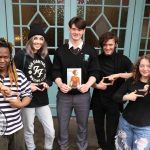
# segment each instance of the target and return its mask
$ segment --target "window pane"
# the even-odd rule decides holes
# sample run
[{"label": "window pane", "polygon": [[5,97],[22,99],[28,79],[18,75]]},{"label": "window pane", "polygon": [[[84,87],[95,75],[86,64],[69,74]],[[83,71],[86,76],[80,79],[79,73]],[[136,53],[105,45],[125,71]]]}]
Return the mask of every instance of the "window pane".
[{"label": "window pane", "polygon": [[101,7],[87,7],[86,17],[87,25],[91,25],[96,19],[98,15],[99,16],[101,13]]},{"label": "window pane", "polygon": [[46,39],[48,46],[55,46],[55,29],[54,28],[50,28],[46,34],[47,39],[46,37]]},{"label": "window pane", "polygon": [[36,3],[38,1],[36,0],[21,0],[22,3]]},{"label": "window pane", "polygon": [[119,12],[119,8],[117,8],[105,7],[105,8],[104,12],[111,25],[114,27],[117,27],[118,25]]},{"label": "window pane", "polygon": [[146,37],[147,36],[148,28],[148,19],[144,19],[143,21],[142,32],[142,37]]},{"label": "window pane", "polygon": [[13,5],[13,17],[14,25],[19,25],[19,9],[18,5]]},{"label": "window pane", "polygon": [[104,1],[106,5],[120,5],[120,0],[106,0]]},{"label": "window pane", "polygon": [[19,40],[21,40],[20,33],[20,28],[15,27],[14,30],[14,34],[15,46],[19,46],[21,41]]},{"label": "window pane", "polygon": [[55,25],[55,6],[43,5],[45,6],[40,6],[40,11],[43,15],[48,23],[51,25]]},{"label": "window pane", "polygon": [[89,44],[95,47],[99,47],[98,40],[99,39],[96,39],[95,35],[92,33],[90,29],[87,29],[85,35],[85,43],[87,40]]},{"label": "window pane", "polygon": [[125,37],[125,30],[120,30],[119,41],[119,47],[122,48],[124,47]]},{"label": "window pane", "polygon": [[145,44],[146,40],[145,39],[141,39],[140,48],[141,49],[145,49]]},{"label": "window pane", "polygon": [[64,25],[64,6],[58,6],[57,11],[57,21],[58,25]]},{"label": "window pane", "polygon": [[20,8],[22,8],[22,23],[23,25],[27,25],[30,21],[32,17],[33,17],[36,12],[36,6],[30,5],[31,6],[25,5],[24,5]]},{"label": "window pane", "polygon": [[120,25],[122,27],[126,27],[127,22],[128,8],[122,8],[121,22]]}]

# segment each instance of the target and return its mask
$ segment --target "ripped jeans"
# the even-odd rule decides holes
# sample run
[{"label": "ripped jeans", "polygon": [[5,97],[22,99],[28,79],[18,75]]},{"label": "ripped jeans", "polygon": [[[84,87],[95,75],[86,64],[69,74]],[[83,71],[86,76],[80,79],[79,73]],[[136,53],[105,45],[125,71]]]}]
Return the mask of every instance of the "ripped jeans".
[{"label": "ripped jeans", "polygon": [[117,131],[117,135],[115,137],[115,144],[116,150],[150,150],[150,126],[142,127],[138,127],[128,123],[122,116],[120,116],[119,121],[118,129]]}]

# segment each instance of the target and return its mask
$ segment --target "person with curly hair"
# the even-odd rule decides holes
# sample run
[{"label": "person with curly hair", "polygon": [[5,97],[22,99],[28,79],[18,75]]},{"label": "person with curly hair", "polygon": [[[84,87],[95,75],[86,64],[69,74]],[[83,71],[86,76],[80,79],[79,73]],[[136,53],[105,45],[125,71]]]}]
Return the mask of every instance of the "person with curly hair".
[{"label": "person with curly hair", "polygon": [[125,83],[118,89],[114,96],[114,101],[121,103],[126,102],[128,101],[127,105],[123,111],[122,115],[120,116],[117,134],[116,135],[116,139],[115,143],[116,147],[117,150],[121,150],[125,149],[130,150],[149,150],[150,148],[150,54],[146,54],[148,55],[144,55],[139,58],[134,66],[132,73],[133,73],[133,77],[127,79]]}]

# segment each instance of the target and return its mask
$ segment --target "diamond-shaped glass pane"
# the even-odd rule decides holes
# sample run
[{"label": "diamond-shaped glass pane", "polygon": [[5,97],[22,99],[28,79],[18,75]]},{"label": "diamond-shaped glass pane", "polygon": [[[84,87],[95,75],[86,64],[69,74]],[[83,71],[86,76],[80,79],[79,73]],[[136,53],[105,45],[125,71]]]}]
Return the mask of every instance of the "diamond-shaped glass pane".
[{"label": "diamond-shaped glass pane", "polygon": [[87,28],[85,34],[85,41],[88,41],[89,44],[94,46],[95,47],[99,47],[98,40],[94,34],[93,34],[92,30]]},{"label": "diamond-shaped glass pane", "polygon": [[44,30],[48,27],[47,25],[40,15],[38,14],[34,19],[31,24],[37,23],[41,25]]},{"label": "diamond-shaped glass pane", "polygon": [[93,28],[95,32],[98,36],[100,36],[105,32],[109,31],[111,27],[108,22],[103,15],[102,15],[94,25]]}]

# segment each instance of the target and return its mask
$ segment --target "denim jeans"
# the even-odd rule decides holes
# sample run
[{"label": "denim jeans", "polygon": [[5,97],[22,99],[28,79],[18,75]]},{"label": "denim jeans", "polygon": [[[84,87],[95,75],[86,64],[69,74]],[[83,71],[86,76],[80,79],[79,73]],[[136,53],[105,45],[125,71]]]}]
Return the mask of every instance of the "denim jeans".
[{"label": "denim jeans", "polygon": [[115,141],[116,150],[150,150],[150,126],[141,127],[135,126],[131,124],[129,124],[121,115],[119,121],[118,129]]},{"label": "denim jeans", "polygon": [[33,108],[23,108],[22,113],[23,122],[24,126],[24,133],[26,145],[28,150],[33,150],[35,149],[34,138],[33,140],[34,128],[34,121],[35,115],[37,116],[43,127],[45,136],[45,140],[44,149],[52,149],[53,142],[55,135],[55,131],[54,129],[52,116],[51,111],[48,105],[45,106]]}]

